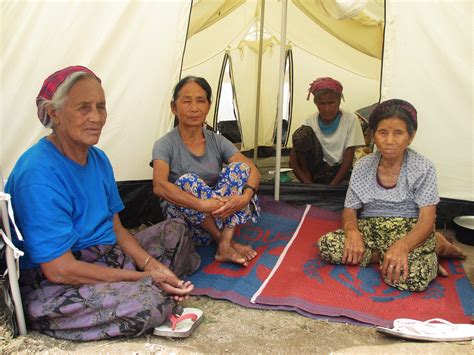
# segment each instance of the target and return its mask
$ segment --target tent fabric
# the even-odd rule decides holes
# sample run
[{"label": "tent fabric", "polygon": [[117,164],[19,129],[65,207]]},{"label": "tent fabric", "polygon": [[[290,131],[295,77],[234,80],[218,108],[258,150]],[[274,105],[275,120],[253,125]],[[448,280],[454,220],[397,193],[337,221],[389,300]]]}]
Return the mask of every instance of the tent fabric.
[{"label": "tent fabric", "polygon": [[[345,2],[349,7],[345,8],[334,1],[317,1],[293,0],[294,4],[316,23],[328,32],[340,40],[361,52],[376,58],[381,58],[383,39],[383,22],[381,19],[375,20],[369,20],[367,15],[358,14],[364,10],[360,8],[361,2],[352,1]],[[358,17],[354,14],[355,19],[350,16],[351,10],[356,11],[359,8],[357,12]],[[357,8],[351,9],[350,5],[353,5]],[[350,14],[343,14],[348,11]]]},{"label": "tent fabric", "polygon": [[386,31],[382,83],[382,99],[401,98],[411,102],[418,110],[418,131],[412,145],[413,148],[434,162],[437,172],[440,195],[454,199],[474,201],[474,145],[473,134],[474,130],[473,99],[473,17],[474,3],[468,0],[455,2],[443,1],[430,2],[428,7],[425,2],[387,2],[387,27]]},{"label": "tent fabric", "polygon": [[[255,51],[260,17],[260,0],[238,1],[205,0],[197,1],[177,0],[134,1],[130,0],[87,2],[76,0],[66,2],[0,1],[1,22],[0,115],[0,162],[7,176],[21,153],[50,131],[40,125],[36,117],[35,98],[45,77],[61,67],[78,64],[88,66],[103,79],[109,114],[99,145],[110,156],[118,181],[150,179],[152,172],[148,165],[153,142],[170,130],[174,122],[169,106],[172,88],[180,76],[192,74],[206,77],[216,93],[225,54],[231,56],[236,99],[241,120],[243,149],[253,149],[256,105],[255,101],[258,55]],[[343,83],[345,96],[344,109],[354,111],[384,99],[398,97],[412,102],[419,112],[420,124],[413,147],[433,161],[437,169],[440,195],[446,198],[474,201],[474,161],[472,105],[473,4],[471,0],[448,1],[385,1],[386,21],[381,18],[382,0],[370,0],[361,13],[337,22],[330,14],[315,12],[327,0],[297,1],[288,1],[287,40],[285,48],[292,51],[293,63],[292,121],[289,135],[315,110],[314,103],[305,100],[309,83],[318,76],[333,76]],[[277,112],[280,40],[281,1],[267,0],[265,4],[263,70],[258,145],[273,145]],[[385,26],[382,61],[359,42],[369,39],[359,31],[351,38],[349,31],[337,29],[347,22],[367,31],[380,49],[381,26]],[[208,117],[212,126],[215,102]],[[297,3],[307,5],[303,12]]]},{"label": "tent fabric", "polygon": [[[346,88],[344,92],[346,98],[345,109],[354,110],[379,100],[379,93],[381,60],[381,46],[379,46],[378,58],[369,55],[357,49],[357,41],[362,37],[371,43],[381,42],[382,36],[379,22],[374,26],[361,25],[352,18],[338,22],[350,24],[340,30],[344,33],[355,32],[353,37],[346,35],[346,42],[341,41],[318,24],[315,19],[308,16],[308,11],[318,11],[320,17],[329,17],[322,13],[321,5],[309,7],[309,2],[300,2],[294,1],[288,3],[287,38],[287,49],[293,50],[294,66],[294,99],[299,104],[293,104],[291,135],[315,109],[314,104],[305,100],[309,83],[319,76],[333,76],[341,80]],[[246,1],[220,20],[193,35],[189,35],[183,62],[183,75],[194,75],[207,77],[215,92],[217,88],[217,79],[226,53],[232,57],[234,82],[239,109],[242,131],[243,149],[251,149],[254,145],[256,110],[256,84],[258,56],[258,36],[248,38],[248,34],[254,27],[258,28],[261,10],[259,1]],[[280,47],[281,2],[267,1],[265,6],[263,66],[260,109],[258,145],[273,145],[275,130],[275,122],[277,115],[279,62]],[[195,17],[194,12],[201,14],[198,10],[208,3],[201,1],[193,6],[190,28],[194,27]],[[208,123],[212,124],[215,107],[215,102],[208,116]],[[195,21],[201,21],[200,16]]]},{"label": "tent fabric", "polygon": [[172,89],[180,74],[180,65],[185,44],[190,5],[189,1],[122,1],[118,2],[100,1],[86,2],[78,0],[65,2],[1,1],[0,8],[2,19],[1,64],[1,136],[0,140],[2,157],[0,163],[7,175],[20,154],[51,131],[42,127],[36,116],[35,99],[45,78],[55,71],[66,66],[79,64],[89,67],[102,79],[107,101],[108,117],[98,146],[106,151],[112,162],[117,180],[131,180],[150,177],[152,172],[148,165],[154,141],[170,129],[173,123],[169,107]]}]

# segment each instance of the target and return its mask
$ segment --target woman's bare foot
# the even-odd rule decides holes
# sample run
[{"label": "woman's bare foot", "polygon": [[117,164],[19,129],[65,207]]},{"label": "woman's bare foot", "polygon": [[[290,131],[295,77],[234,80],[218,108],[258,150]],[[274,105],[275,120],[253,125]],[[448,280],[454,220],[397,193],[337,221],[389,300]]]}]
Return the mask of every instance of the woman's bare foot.
[{"label": "woman's bare foot", "polygon": [[251,246],[238,243],[234,241],[232,241],[232,246],[235,250],[249,261],[255,258],[257,254],[257,253]]},{"label": "woman's bare foot", "polygon": [[444,267],[439,264],[438,265],[438,275],[445,277],[448,277],[449,275],[447,271]]},{"label": "woman's bare foot", "polygon": [[462,250],[453,244],[448,241],[444,235],[438,232],[435,232],[436,242],[436,254],[441,258],[453,258],[464,259],[466,258],[466,254],[462,252]]},{"label": "woman's bare foot", "polygon": [[243,265],[244,266],[248,266],[248,262],[247,262],[246,258],[239,253],[231,246],[226,243],[219,243],[217,251],[215,255],[215,260],[219,261],[220,262],[231,262]]}]

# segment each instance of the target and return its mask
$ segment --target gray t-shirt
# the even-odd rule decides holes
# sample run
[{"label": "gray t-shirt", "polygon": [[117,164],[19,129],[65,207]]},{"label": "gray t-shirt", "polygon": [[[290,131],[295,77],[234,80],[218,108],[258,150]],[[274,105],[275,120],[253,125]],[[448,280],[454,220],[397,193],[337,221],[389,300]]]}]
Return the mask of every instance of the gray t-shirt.
[{"label": "gray t-shirt", "polygon": [[153,160],[163,160],[169,165],[170,171],[168,181],[173,183],[181,176],[186,173],[195,173],[205,181],[209,186],[213,187],[216,185],[218,178],[223,166],[238,150],[229,140],[224,137],[204,128],[203,131],[206,143],[205,153],[201,156],[197,156],[190,152],[184,144],[179,133],[178,126],[154,143],[152,155]]},{"label": "gray t-shirt", "polygon": [[344,205],[346,208],[357,209],[362,209],[360,218],[375,217],[394,217],[417,218],[421,207],[432,205],[437,205],[440,200],[438,194],[435,167],[431,161],[409,148],[405,155],[396,186],[392,188],[384,188],[377,181],[377,169],[381,157],[380,152],[370,154],[360,159],[356,164],[352,173]]}]

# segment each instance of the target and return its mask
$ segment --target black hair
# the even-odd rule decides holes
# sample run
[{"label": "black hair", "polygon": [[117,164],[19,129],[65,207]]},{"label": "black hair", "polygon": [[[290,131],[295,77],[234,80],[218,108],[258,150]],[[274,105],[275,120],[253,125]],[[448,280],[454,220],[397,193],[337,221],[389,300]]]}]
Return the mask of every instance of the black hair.
[{"label": "black hair", "polygon": [[181,79],[175,86],[173,91],[172,102],[175,102],[178,98],[179,94],[181,90],[184,85],[190,82],[194,82],[198,84],[206,93],[206,96],[209,103],[213,102],[212,101],[212,91],[211,87],[207,81],[207,80],[201,77],[191,76],[185,76],[187,77]]},{"label": "black hair", "polygon": [[[406,124],[409,135],[412,136],[417,129],[417,123],[416,116],[416,111],[412,105],[405,107],[401,106],[398,102],[393,102],[396,100],[391,100],[391,104],[383,105],[382,104],[374,110],[369,119],[369,126],[373,133],[375,133],[379,123],[384,119],[396,117],[404,121]],[[414,114],[407,110],[411,108]]]}]

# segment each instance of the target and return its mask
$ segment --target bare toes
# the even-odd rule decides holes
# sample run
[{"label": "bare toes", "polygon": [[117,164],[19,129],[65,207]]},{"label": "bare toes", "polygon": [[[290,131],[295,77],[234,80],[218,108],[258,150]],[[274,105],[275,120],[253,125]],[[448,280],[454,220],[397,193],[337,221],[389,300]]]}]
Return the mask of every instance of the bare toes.
[{"label": "bare toes", "polygon": [[243,265],[243,266],[247,266],[248,264],[246,259],[239,253],[234,249],[231,247],[227,247],[223,248],[218,248],[218,250],[216,253],[215,258],[217,261],[224,262],[231,262]]}]

